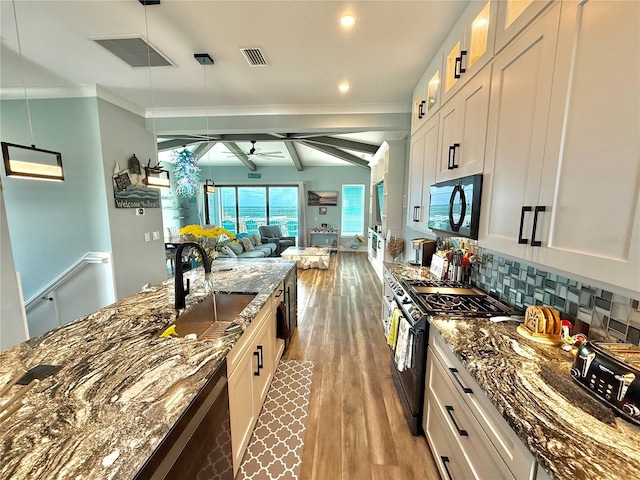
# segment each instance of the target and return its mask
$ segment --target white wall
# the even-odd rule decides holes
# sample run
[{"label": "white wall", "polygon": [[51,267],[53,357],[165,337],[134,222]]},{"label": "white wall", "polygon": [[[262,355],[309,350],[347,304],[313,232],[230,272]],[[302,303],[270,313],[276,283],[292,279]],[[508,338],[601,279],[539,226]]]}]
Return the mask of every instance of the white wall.
[{"label": "white wall", "polygon": [[[98,100],[99,123],[103,163],[102,167],[111,243],[117,299],[122,299],[140,291],[144,283],[157,284],[166,279],[164,240],[161,208],[147,208],[143,216],[136,216],[136,208],[116,208],[112,180],[113,169],[117,161],[123,169],[128,165],[128,159],[134,154],[145,166],[150,158],[155,159],[155,136],[146,130],[143,118],[103,100]],[[159,240],[145,241],[145,233],[151,234],[159,231]]]},{"label": "white wall", "polygon": [[23,307],[15,270],[6,217],[2,186],[0,181],[0,350],[6,349],[27,339],[29,335],[27,330]]}]

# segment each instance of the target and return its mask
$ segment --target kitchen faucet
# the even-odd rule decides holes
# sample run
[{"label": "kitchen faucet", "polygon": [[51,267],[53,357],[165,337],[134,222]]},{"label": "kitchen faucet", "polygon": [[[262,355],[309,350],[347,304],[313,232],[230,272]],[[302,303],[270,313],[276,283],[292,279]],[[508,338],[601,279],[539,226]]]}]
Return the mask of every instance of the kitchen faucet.
[{"label": "kitchen faucet", "polygon": [[175,309],[183,309],[186,305],[186,297],[189,293],[189,279],[187,279],[187,285],[185,290],[183,277],[182,252],[186,247],[196,248],[200,252],[205,272],[205,279],[211,272],[211,262],[203,247],[197,243],[191,242],[186,242],[178,245],[175,252],[175,279],[174,283],[175,287]]}]

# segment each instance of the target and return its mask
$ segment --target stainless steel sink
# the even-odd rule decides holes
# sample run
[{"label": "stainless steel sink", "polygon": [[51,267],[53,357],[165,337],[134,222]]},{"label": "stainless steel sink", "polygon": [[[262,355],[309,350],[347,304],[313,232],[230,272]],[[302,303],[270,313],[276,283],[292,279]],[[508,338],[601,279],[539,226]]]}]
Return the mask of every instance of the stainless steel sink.
[{"label": "stainless steel sink", "polygon": [[219,337],[229,325],[255,297],[257,294],[246,294],[218,293],[209,296],[197,304],[191,307],[189,311],[179,316],[174,322],[176,326],[175,331],[179,337],[183,337],[188,334],[195,333],[198,339],[209,339]]}]

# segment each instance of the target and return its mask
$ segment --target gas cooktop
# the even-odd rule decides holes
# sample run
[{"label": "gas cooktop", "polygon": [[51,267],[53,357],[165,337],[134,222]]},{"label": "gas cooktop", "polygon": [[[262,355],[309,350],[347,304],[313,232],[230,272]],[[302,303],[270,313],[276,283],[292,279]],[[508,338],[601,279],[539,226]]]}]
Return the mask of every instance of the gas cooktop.
[{"label": "gas cooktop", "polygon": [[466,284],[459,282],[431,280],[408,280],[403,282],[407,291],[422,308],[427,315],[473,316],[482,317],[502,316],[522,313],[515,309]]}]

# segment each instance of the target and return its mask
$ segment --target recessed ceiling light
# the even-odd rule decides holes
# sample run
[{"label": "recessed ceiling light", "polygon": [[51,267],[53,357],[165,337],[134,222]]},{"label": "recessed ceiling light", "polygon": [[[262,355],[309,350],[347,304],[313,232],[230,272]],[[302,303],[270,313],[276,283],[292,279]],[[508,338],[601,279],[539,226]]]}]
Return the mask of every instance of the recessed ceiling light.
[{"label": "recessed ceiling light", "polygon": [[354,16],[349,14],[348,14],[341,16],[340,22],[343,27],[347,28],[352,27],[355,23],[356,20]]},{"label": "recessed ceiling light", "polygon": [[349,91],[351,87],[352,86],[348,83],[344,82],[339,85],[339,90],[343,93],[345,93]]}]

